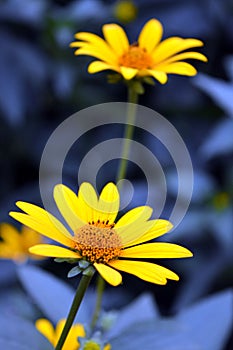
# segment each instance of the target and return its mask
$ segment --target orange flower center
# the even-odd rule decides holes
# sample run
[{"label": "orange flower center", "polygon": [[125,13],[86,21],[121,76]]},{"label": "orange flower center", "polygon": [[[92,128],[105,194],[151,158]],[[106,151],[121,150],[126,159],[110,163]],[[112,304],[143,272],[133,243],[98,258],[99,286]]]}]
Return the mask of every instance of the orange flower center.
[{"label": "orange flower center", "polygon": [[74,249],[78,250],[82,257],[92,263],[107,263],[111,260],[118,257],[122,248],[122,243],[120,238],[116,231],[112,228],[106,227],[101,227],[87,224],[76,231],[75,236],[75,244]]},{"label": "orange flower center", "polygon": [[134,44],[129,47],[129,50],[122,55],[119,60],[119,64],[126,67],[139,69],[139,70],[152,68],[153,63],[152,58],[146,51],[146,50],[140,47],[136,44]]}]

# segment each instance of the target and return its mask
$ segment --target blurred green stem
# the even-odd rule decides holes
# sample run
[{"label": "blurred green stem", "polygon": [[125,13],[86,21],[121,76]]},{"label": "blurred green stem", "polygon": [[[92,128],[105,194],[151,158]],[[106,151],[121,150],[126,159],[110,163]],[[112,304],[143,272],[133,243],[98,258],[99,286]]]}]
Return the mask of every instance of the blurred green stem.
[{"label": "blurred green stem", "polygon": [[123,144],[122,153],[118,170],[118,173],[116,178],[116,182],[117,182],[125,178],[127,170],[127,166],[128,158],[130,151],[130,145],[132,138],[133,140],[134,124],[136,115],[136,111],[138,99],[138,94],[135,90],[133,84],[129,84],[128,87],[128,102],[127,114],[126,123],[123,140]]},{"label": "blurred green stem", "polygon": [[61,350],[64,344],[69,332],[74,320],[79,308],[86,291],[88,287],[92,277],[94,274],[95,270],[92,268],[83,274],[79,284],[74,298],[64,327],[55,349],[56,350]]},{"label": "blurred green stem", "polygon": [[95,308],[93,316],[91,323],[91,328],[93,331],[95,327],[99,317],[99,315],[101,308],[103,294],[105,286],[105,282],[103,278],[99,275],[98,274],[97,287],[97,296],[96,301]]}]

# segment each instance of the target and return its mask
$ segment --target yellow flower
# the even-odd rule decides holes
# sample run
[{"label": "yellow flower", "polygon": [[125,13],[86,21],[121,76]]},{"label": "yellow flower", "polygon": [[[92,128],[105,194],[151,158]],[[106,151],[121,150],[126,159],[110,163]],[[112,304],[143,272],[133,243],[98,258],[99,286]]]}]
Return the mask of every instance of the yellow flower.
[{"label": "yellow flower", "polygon": [[137,9],[137,8],[133,2],[129,0],[121,0],[114,4],[114,8],[113,11],[116,18],[123,23],[128,23],[132,21],[136,18],[138,10]]},{"label": "yellow flower", "polygon": [[40,259],[42,258],[29,253],[28,249],[33,245],[43,243],[42,237],[34,230],[24,226],[23,225],[20,233],[14,226],[7,223],[2,223],[0,226],[0,242],[0,259],[10,259],[16,262],[21,263],[25,261],[29,258],[36,259]]},{"label": "yellow flower", "polygon": [[185,51],[191,48],[203,46],[203,42],[197,39],[188,38],[172,37],[161,41],[163,30],[162,24],[157,19],[150,19],[144,26],[139,35],[137,42],[130,45],[125,31],[118,24],[105,24],[102,28],[104,39],[92,33],[84,32],[75,33],[76,42],[72,42],[70,46],[77,48],[74,55],[88,55],[99,59],[91,63],[88,67],[88,73],[96,73],[105,70],[112,70],[117,72],[122,75],[124,79],[129,80],[135,77],[146,77],[151,76],[163,84],[167,82],[167,74],[176,74],[190,76],[194,76],[197,72],[195,68],[190,64],[182,61],[188,59],[196,59],[206,62],[207,58],[203,54],[193,51]]},{"label": "yellow flower", "polygon": [[[57,324],[55,329],[51,322],[46,319],[38,319],[35,324],[38,331],[45,336],[54,347],[56,346],[59,339],[62,331],[64,327],[66,320],[64,319],[60,320]],[[80,346],[78,339],[78,337],[85,337],[85,331],[83,325],[79,324],[74,324],[71,328],[69,332],[65,342],[62,348],[64,350],[78,350]]]},{"label": "yellow flower", "polygon": [[124,214],[115,224],[115,220],[119,210],[119,193],[115,184],[109,183],[104,187],[98,199],[95,189],[89,183],[83,182],[77,195],[69,188],[61,184],[54,187],[54,199],[61,213],[74,233],[70,234],[63,224],[45,210],[32,204],[18,201],[16,205],[26,213],[10,212],[12,217],[42,234],[69,248],[47,244],[37,245],[29,249],[31,253],[52,257],[76,259],[83,259],[91,263],[104,279],[113,286],[119,285],[122,281],[122,277],[118,270],[132,274],[146,281],[163,285],[167,283],[167,279],[178,280],[179,278],[175,273],[159,265],[147,262],[137,261],[142,258],[180,258],[193,256],[190,251],[178,245],[158,242],[156,243],[140,244],[160,236],[172,229],[172,224],[168,221],[160,219],[156,220],[149,220],[152,214],[152,209],[148,206],[137,207]]}]

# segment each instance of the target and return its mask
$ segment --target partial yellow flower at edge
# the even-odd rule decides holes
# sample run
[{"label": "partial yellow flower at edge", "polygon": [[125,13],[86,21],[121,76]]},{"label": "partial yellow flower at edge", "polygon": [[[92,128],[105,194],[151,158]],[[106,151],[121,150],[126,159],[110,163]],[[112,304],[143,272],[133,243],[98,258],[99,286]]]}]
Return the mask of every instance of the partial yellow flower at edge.
[{"label": "partial yellow flower at edge", "polygon": [[156,264],[137,260],[141,259],[180,258],[192,257],[192,253],[187,249],[179,245],[159,242],[151,243],[145,243],[168,232],[173,227],[170,222],[162,219],[150,220],[153,210],[147,206],[136,207],[128,212],[116,221],[120,203],[119,193],[116,184],[108,183],[103,189],[99,197],[91,184],[85,182],[79,188],[78,195],[62,184],[55,186],[54,191],[54,198],[58,208],[74,234],[71,234],[59,220],[43,209],[35,205],[24,202],[17,202],[16,205],[26,213],[14,212],[9,213],[12,217],[47,237],[59,243],[65,247],[51,244],[40,244],[30,248],[30,253],[51,257],[84,260],[89,262],[110,285],[117,286],[122,282],[122,277],[119,271],[127,272],[149,282],[163,285],[167,283],[167,279],[179,280],[178,275],[166,268]]},{"label": "partial yellow flower at edge", "polygon": [[7,259],[12,260],[18,263],[23,263],[29,258],[38,260],[43,258],[35,255],[29,252],[29,248],[34,245],[39,244],[44,242],[43,238],[34,230],[25,226],[22,226],[21,231],[17,230],[13,225],[6,223],[2,223],[0,226],[0,259]]},{"label": "partial yellow flower at edge", "polygon": [[130,80],[134,78],[138,78],[151,76],[164,85],[167,81],[167,74],[175,74],[189,76],[193,76],[197,74],[196,69],[191,64],[183,61],[189,59],[195,59],[206,62],[207,60],[206,56],[196,51],[186,51],[189,49],[203,46],[203,42],[197,39],[189,38],[171,37],[161,41],[163,30],[162,24],[158,20],[153,18],[146,22],[140,33],[136,42],[132,44],[129,43],[127,36],[123,28],[116,24],[105,24],[102,28],[104,39],[92,33],[84,32],[75,33],[75,37],[78,41],[72,42],[70,46],[76,48],[75,55],[87,55],[98,59],[88,65],[88,71],[90,74],[106,70],[112,70],[122,75],[125,80]]},{"label": "partial yellow flower at edge", "polygon": [[[65,324],[66,320],[64,319],[60,320],[57,324],[55,329],[51,322],[46,319],[38,319],[35,324],[35,325],[37,329],[44,337],[48,339],[48,340],[54,347],[56,346],[60,336]],[[62,349],[65,350],[78,350],[80,346],[78,339],[78,337],[85,337],[85,332],[84,328],[82,324],[74,324],[71,328]]]}]

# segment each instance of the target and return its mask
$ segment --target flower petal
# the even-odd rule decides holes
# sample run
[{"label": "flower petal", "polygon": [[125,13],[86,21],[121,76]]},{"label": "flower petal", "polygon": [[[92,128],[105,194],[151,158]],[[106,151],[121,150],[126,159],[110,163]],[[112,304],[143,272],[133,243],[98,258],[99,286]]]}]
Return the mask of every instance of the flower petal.
[{"label": "flower petal", "polygon": [[96,215],[96,213],[98,206],[98,200],[96,192],[94,188],[90,183],[86,182],[82,183],[79,189],[78,196],[79,213],[78,214],[81,220],[85,222],[85,223],[89,223],[94,222],[98,220],[98,215]]},{"label": "flower petal", "polygon": [[28,211],[32,214],[31,210],[33,207],[34,213],[34,217],[33,215],[28,215],[23,213],[15,212],[10,212],[9,215],[18,221],[34,230],[43,235],[64,245],[69,246],[73,246],[73,242],[72,237],[63,225],[53,216],[41,208],[40,208],[28,203],[17,202],[17,205],[22,208],[25,208],[22,210]]},{"label": "flower petal", "polygon": [[104,222],[108,221],[109,224],[113,223],[115,219],[119,209],[119,194],[117,188],[113,183],[109,183],[104,187],[100,196],[99,200],[98,200],[96,192],[94,188],[91,184],[87,183],[83,183],[80,187],[78,196],[79,204],[79,215],[81,215],[82,220],[88,223]]},{"label": "flower petal", "polygon": [[209,61],[208,60],[206,56],[198,52],[184,52],[173,56],[162,62],[162,64],[166,64],[174,62],[181,61],[185,59],[196,59],[205,62]]},{"label": "flower petal", "polygon": [[114,268],[118,269],[118,270],[126,272],[136,276],[146,281],[153,283],[164,285],[167,283],[167,279],[178,280],[179,280],[179,277],[173,272],[161,266],[154,264],[146,262],[130,261],[117,259],[119,260],[114,260],[109,262],[108,264]]},{"label": "flower petal", "polygon": [[37,329],[44,337],[48,339],[50,343],[54,346],[57,345],[54,342],[54,338],[55,334],[53,326],[51,322],[50,322],[46,319],[38,319],[35,323],[35,325]]},{"label": "flower petal", "polygon": [[162,37],[163,32],[163,28],[162,25],[159,21],[155,19],[150,19],[144,26],[139,36],[138,41],[140,47],[146,49],[147,53],[151,53],[155,47],[160,41]]},{"label": "flower petal", "polygon": [[124,30],[119,25],[115,24],[107,24],[103,26],[103,33],[106,40],[118,57],[122,55],[128,50],[129,46],[129,42],[126,34]]},{"label": "flower petal", "polygon": [[148,220],[151,216],[153,211],[149,206],[141,206],[132,209],[122,216],[117,222],[115,226],[115,228],[118,228],[128,226],[138,220],[144,221]]},{"label": "flower petal", "polygon": [[168,78],[166,73],[155,69],[148,69],[145,71],[149,74],[146,75],[150,75],[152,76],[162,84],[165,84],[167,82]]},{"label": "flower petal", "polygon": [[85,49],[89,49],[93,50],[93,54],[95,51],[98,55],[99,56],[94,56],[106,62],[111,63],[117,64],[117,57],[111,47],[106,43],[107,42],[97,35],[92,33],[82,32],[78,32],[80,33],[75,34],[75,38],[79,40],[83,40],[84,41],[86,45],[82,45],[81,47]]},{"label": "flower petal", "polygon": [[105,70],[113,70],[119,72],[119,68],[104,62],[100,61],[95,61],[91,63],[90,63],[88,67],[88,71],[91,75],[92,74]]},{"label": "flower petal", "polygon": [[115,230],[116,230],[121,239],[122,245],[124,247],[130,244],[141,237],[145,232],[149,231],[153,224],[153,221],[147,221],[150,217],[152,215],[152,211],[153,211],[150,207],[146,206],[142,206],[142,207],[135,208],[127,213],[119,220],[115,226]]},{"label": "flower petal", "polygon": [[1,242],[0,240],[0,244],[3,244],[7,246],[11,247],[11,249],[20,249],[21,244],[20,239],[21,236],[20,235],[18,231],[13,225],[6,223],[2,223],[0,226],[0,236],[3,240],[5,242]]},{"label": "flower petal", "polygon": [[144,244],[136,246],[122,250],[120,257],[131,258],[180,258],[191,257],[193,254],[187,249],[181,246],[174,244],[167,243],[163,243],[157,242],[159,243],[152,243]]},{"label": "flower petal", "polygon": [[77,196],[73,191],[66,186],[61,184],[54,186],[54,199],[59,210],[62,215],[69,225],[73,231],[74,232],[80,227],[84,225],[85,223],[79,218],[77,214],[79,210],[78,204],[79,204]]},{"label": "flower petal", "polygon": [[122,76],[123,74],[124,79],[129,80],[135,77],[138,72],[138,69],[134,68],[127,67],[121,66],[120,69]]},{"label": "flower petal", "polygon": [[149,230],[142,235],[134,241],[130,242],[130,244],[126,244],[125,247],[135,245],[152,240],[153,239],[163,235],[171,230],[173,226],[169,221],[161,219],[156,219],[158,220],[152,220],[150,221],[152,225]]},{"label": "flower petal", "polygon": [[119,285],[122,281],[122,277],[120,273],[108,266],[103,264],[94,263],[94,266],[101,276],[110,284],[114,286],[115,286]]},{"label": "flower petal", "polygon": [[100,221],[108,221],[110,225],[111,224],[115,222],[114,221],[118,213],[120,204],[120,199],[118,190],[116,185],[112,183],[108,183],[103,189],[100,195],[98,206],[98,209],[100,217],[99,216]]},{"label": "flower petal", "polygon": [[165,63],[157,66],[157,69],[161,69],[163,71],[167,73],[170,73],[182,75],[193,76],[197,74],[197,70],[190,64],[185,62],[173,62],[175,63],[171,63],[167,64]]},{"label": "flower petal", "polygon": [[57,246],[49,244],[39,244],[41,245],[36,245],[30,248],[29,249],[30,253],[31,253],[43,256],[52,257],[63,258],[80,259],[81,257],[81,255],[77,252],[72,251],[72,250]]},{"label": "flower petal", "polygon": [[190,48],[203,46],[203,42],[197,39],[183,39],[179,37],[170,37],[159,44],[152,53],[154,61],[154,64],[158,64],[162,62],[166,59],[170,57],[179,52],[186,50]]}]

